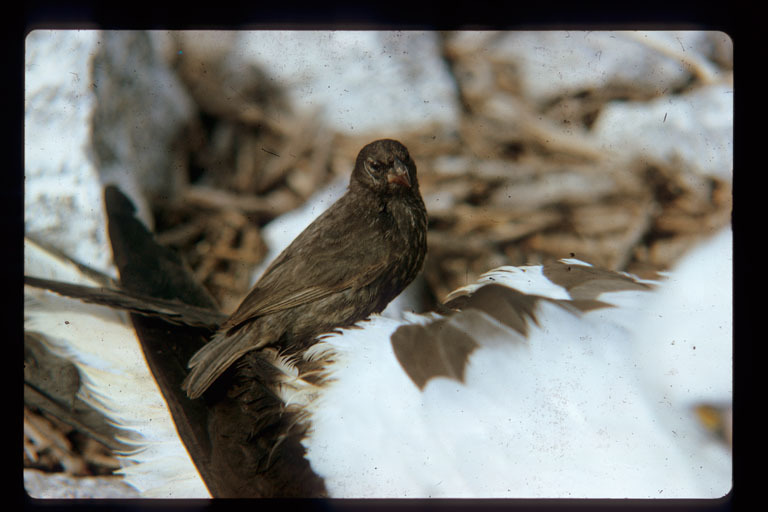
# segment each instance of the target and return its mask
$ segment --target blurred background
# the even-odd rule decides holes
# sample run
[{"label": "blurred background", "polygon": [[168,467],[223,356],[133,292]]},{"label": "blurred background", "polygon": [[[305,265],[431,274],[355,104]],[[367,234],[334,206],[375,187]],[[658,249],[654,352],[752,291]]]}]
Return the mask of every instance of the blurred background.
[{"label": "blurred background", "polygon": [[[232,32],[35,31],[27,35],[25,57],[25,234],[113,276],[102,203],[102,185],[114,181],[129,193],[162,244],[176,248],[227,313],[237,307],[263,266],[307,224],[343,192],[359,148],[376,138],[396,138],[407,146],[418,167],[419,185],[429,213],[428,253],[422,277],[412,285],[406,309],[428,311],[450,291],[501,265],[533,264],[569,257],[651,278],[670,267],[688,248],[730,224],[733,162],[733,51],[731,39],[722,32],[481,32],[270,31]],[[73,420],[65,421],[25,395],[25,483],[52,473],[92,477],[108,475],[118,467],[108,426],[98,425],[72,403]],[[27,337],[25,381],[72,374],[64,362],[52,360]],[[74,398],[79,384],[73,374],[69,392]],[[731,267],[713,262],[714,271],[731,272]]]}]

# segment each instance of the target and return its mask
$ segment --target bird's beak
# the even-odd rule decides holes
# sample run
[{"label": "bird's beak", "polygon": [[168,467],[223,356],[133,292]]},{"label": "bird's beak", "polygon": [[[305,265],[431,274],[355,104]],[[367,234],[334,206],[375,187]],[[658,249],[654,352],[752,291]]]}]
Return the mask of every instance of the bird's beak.
[{"label": "bird's beak", "polygon": [[390,183],[397,183],[404,186],[411,188],[411,181],[408,173],[408,169],[404,163],[397,158],[395,158],[392,168],[387,175],[387,181]]}]

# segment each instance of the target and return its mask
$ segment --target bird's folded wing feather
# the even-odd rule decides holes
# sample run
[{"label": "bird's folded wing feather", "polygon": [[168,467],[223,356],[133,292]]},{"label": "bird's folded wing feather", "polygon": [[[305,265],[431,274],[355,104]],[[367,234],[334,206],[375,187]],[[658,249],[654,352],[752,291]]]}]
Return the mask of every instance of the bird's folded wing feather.
[{"label": "bird's folded wing feather", "polygon": [[[365,286],[370,283],[386,269],[387,264],[386,257],[374,248],[381,246],[382,235],[376,228],[360,222],[345,222],[343,208],[332,207],[317,219],[289,245],[267,269],[238,309],[222,327],[230,329],[254,318],[316,301],[349,288]],[[319,230],[320,221],[328,217],[338,217],[324,222],[326,229]],[[350,269],[346,274],[343,269]]]}]

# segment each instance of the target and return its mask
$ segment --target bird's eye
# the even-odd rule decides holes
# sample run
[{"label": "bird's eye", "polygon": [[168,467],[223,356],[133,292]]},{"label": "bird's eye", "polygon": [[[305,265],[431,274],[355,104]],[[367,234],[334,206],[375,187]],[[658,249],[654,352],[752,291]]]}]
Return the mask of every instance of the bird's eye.
[{"label": "bird's eye", "polygon": [[370,158],[365,161],[364,165],[367,172],[373,177],[373,174],[379,174],[383,168],[383,164]]}]

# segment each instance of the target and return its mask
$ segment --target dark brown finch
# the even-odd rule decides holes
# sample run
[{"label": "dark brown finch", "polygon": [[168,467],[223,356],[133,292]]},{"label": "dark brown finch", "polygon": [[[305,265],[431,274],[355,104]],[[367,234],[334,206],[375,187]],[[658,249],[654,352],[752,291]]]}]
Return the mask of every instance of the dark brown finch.
[{"label": "dark brown finch", "polygon": [[208,343],[189,360],[190,373],[182,384],[190,398],[199,397],[229,367],[247,352],[266,346],[275,346],[287,354],[295,353],[312,344],[316,336],[340,327],[346,327],[384,309],[415,277],[422,267],[426,252],[427,213],[419,191],[415,165],[405,146],[395,140],[383,139],[367,144],[358,154],[347,192],[298,236],[270,265],[238,308]]}]

